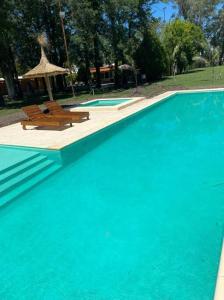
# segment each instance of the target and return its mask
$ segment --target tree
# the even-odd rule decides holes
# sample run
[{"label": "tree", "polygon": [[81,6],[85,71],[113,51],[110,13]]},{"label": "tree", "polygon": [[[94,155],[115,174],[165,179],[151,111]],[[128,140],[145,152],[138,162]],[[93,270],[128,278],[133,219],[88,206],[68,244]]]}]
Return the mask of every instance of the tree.
[{"label": "tree", "polygon": [[12,44],[13,37],[15,33],[11,17],[12,8],[13,6],[13,2],[9,0],[2,0],[0,12],[0,70],[5,80],[7,89],[8,90],[8,94],[10,98],[15,98],[19,95],[18,82],[18,78],[15,65],[15,60],[12,48],[13,42]]},{"label": "tree", "polygon": [[119,61],[120,61],[124,60],[123,51],[123,41],[125,33],[124,32],[124,25],[123,27],[124,20],[124,16],[125,2],[122,0],[110,0],[108,1],[104,1],[104,5],[105,17],[104,16],[106,30],[105,31],[106,36],[108,40],[108,43],[111,47],[112,53],[111,57],[113,61],[111,62],[115,63],[115,85],[118,86],[119,84],[119,71],[118,67],[119,65]]},{"label": "tree", "polygon": [[[58,1],[54,0],[43,1],[39,0],[34,1],[30,0],[20,0],[13,6],[13,10],[12,12],[14,21],[16,24],[16,31],[17,37],[14,41],[14,47],[18,66],[22,74],[30,68],[34,66],[39,62],[40,56],[39,46],[36,41],[37,35],[43,32],[45,32],[49,41],[48,56],[51,62],[62,67],[65,64],[66,60],[62,30],[59,15],[59,10]],[[62,8],[66,13],[68,18],[70,14],[69,5],[62,1]],[[62,77],[58,76],[56,78],[57,82],[57,86],[63,89],[63,84]],[[67,39],[69,42],[70,30],[70,26],[65,26],[66,30]],[[29,55],[31,51],[33,55]]]},{"label": "tree", "polygon": [[174,3],[176,3],[178,7],[179,13],[179,15],[183,17],[184,19],[193,23],[203,28],[205,24],[214,13],[216,8],[217,4],[221,2],[220,0],[174,0]]},{"label": "tree", "polygon": [[[151,4],[155,2],[154,0],[131,0],[127,1],[123,0],[113,0],[91,1],[90,0],[80,1],[71,0],[72,5],[74,12],[73,19],[74,23],[74,35],[72,38],[72,47],[73,57],[79,66],[86,66],[86,70],[92,64],[94,64],[98,72],[99,66],[104,63],[110,64],[115,63],[115,82],[117,86],[119,82],[119,71],[118,66],[121,64],[128,63],[132,65],[134,63],[133,56],[136,50],[142,41],[144,34],[148,29],[152,21],[151,10]],[[98,78],[100,81],[100,72]]]},{"label": "tree", "polygon": [[208,37],[212,46],[216,47],[216,49],[219,49],[219,58],[220,56],[219,62],[220,66],[223,62],[224,56],[224,10],[222,7],[210,21],[206,29]]},{"label": "tree", "polygon": [[148,32],[145,32],[143,40],[141,44],[137,50],[135,54],[135,58],[136,66],[141,69],[141,71],[145,74],[148,82],[161,78],[163,74],[167,71],[167,59],[165,51],[159,39],[154,31],[150,30],[146,31]]},{"label": "tree", "polygon": [[203,50],[205,43],[205,39],[202,31],[200,27],[187,21],[179,20],[175,20],[167,25],[164,32],[163,41],[169,60],[169,68],[171,73],[177,67],[179,72],[182,73],[186,65],[190,65],[194,56]]},{"label": "tree", "polygon": [[105,26],[106,30],[105,34],[111,46],[113,62],[115,63],[115,83],[119,82],[118,81],[118,67],[119,63],[127,63],[133,65],[134,63],[134,55],[137,49],[141,43],[143,39],[144,35],[148,30],[152,21],[151,9],[151,5],[155,1],[143,0],[129,0],[128,2],[123,0],[104,0],[104,7],[105,15],[104,13]]},{"label": "tree", "polygon": [[[102,4],[100,0],[96,0],[92,1],[88,0],[81,1],[71,0],[72,11],[74,11],[73,18],[74,32],[75,36],[73,39],[73,45],[76,44],[75,50],[83,53],[84,63],[87,69],[92,61],[96,69],[96,76],[97,86],[100,87],[101,81],[100,67],[102,63],[101,50],[102,50],[101,33],[103,27],[102,14]],[[75,56],[73,52],[73,57]],[[88,73],[86,70],[86,74]]]}]

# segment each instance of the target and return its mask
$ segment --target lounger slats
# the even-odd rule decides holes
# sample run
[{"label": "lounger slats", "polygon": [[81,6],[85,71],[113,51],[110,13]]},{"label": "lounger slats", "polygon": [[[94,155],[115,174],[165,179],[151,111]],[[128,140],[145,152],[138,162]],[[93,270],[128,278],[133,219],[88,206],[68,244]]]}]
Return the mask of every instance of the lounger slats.
[{"label": "lounger slats", "polygon": [[45,126],[60,127],[69,124],[72,126],[72,122],[73,122],[72,118],[56,117],[58,116],[48,115],[44,114],[37,105],[30,105],[32,106],[23,107],[22,109],[25,114],[26,114],[27,118],[26,120],[21,121],[21,125],[23,126],[23,130],[24,128],[25,130],[27,125],[36,126]]},{"label": "lounger slats", "polygon": [[56,101],[46,101],[48,102],[44,102],[44,103],[48,109],[51,114],[55,116],[63,116],[67,118],[71,116],[74,121],[81,121],[84,119],[89,119],[89,112],[81,112],[77,111],[73,112],[64,110]]}]

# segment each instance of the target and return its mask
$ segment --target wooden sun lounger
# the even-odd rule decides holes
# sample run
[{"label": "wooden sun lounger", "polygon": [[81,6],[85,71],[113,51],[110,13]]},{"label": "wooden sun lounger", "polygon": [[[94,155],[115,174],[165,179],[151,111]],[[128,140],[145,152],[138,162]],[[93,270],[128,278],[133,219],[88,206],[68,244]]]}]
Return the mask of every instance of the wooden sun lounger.
[{"label": "wooden sun lounger", "polygon": [[49,115],[44,114],[41,110],[37,105],[29,105],[31,106],[22,107],[23,112],[27,115],[27,119],[21,121],[21,125],[25,131],[27,125],[34,126],[40,126],[59,127],[69,124],[71,127],[73,122],[71,118],[70,119],[66,118]]},{"label": "wooden sun lounger", "polygon": [[52,115],[65,118],[72,118],[73,121],[77,121],[77,122],[81,121],[85,119],[89,120],[89,112],[83,112],[75,111],[73,112],[64,110],[56,101],[46,101],[48,102],[44,102],[44,103],[48,109],[51,115]]}]

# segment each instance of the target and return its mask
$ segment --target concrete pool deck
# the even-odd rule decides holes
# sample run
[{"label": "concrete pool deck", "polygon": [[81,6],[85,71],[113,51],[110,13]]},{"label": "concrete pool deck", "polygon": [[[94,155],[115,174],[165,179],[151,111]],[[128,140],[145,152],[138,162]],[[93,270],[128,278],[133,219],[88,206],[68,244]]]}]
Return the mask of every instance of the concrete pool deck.
[{"label": "concrete pool deck", "polygon": [[203,89],[191,90],[169,91],[149,99],[144,99],[120,110],[112,111],[90,111],[90,120],[80,123],[74,123],[73,127],[68,128],[64,128],[60,130],[42,128],[28,127],[28,130],[23,130],[21,125],[18,123],[0,128],[0,145],[17,146],[21,146],[39,148],[59,150],[93,133],[133,114],[147,107],[166,99],[168,97],[180,93],[202,92],[211,91],[224,91],[224,88],[218,88],[214,89]]},{"label": "concrete pool deck", "polygon": [[73,127],[69,127],[63,128],[59,130],[43,128],[27,127],[27,130],[23,130],[21,125],[18,123],[4,127],[0,128],[0,145],[19,146],[24,146],[29,147],[50,149],[59,150],[68,145],[114,123],[139,111],[164,99],[176,93],[171,91],[160,95],[150,99],[144,99],[133,104],[120,110],[112,111],[90,111],[90,120],[80,123],[74,123]]}]

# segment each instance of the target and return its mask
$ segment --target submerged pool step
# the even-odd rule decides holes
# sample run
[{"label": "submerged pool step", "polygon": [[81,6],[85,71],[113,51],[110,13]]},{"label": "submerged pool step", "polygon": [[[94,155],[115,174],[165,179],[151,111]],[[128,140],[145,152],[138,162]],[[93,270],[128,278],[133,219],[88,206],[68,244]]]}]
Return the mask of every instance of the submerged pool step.
[{"label": "submerged pool step", "polygon": [[20,195],[27,191],[57,171],[61,168],[61,165],[58,164],[54,162],[47,168],[46,168],[41,172],[37,172],[36,175],[31,178],[27,181],[25,181],[16,188],[14,188],[10,190],[2,196],[0,196],[0,206],[1,206],[9,202]]},{"label": "submerged pool step", "polygon": [[[23,155],[21,158],[21,153],[13,152],[11,154],[10,150],[8,151],[11,156],[10,157],[6,157],[3,155],[2,154],[0,150],[0,154],[2,161],[0,165],[0,176],[6,172],[7,172],[35,158],[40,156],[40,154],[39,152],[35,152],[27,153],[27,151],[22,151],[21,151]],[[7,163],[4,163],[4,159],[5,161]],[[5,150],[3,153],[5,154]],[[23,153],[25,152],[25,154]]]},{"label": "submerged pool step", "polygon": [[15,167],[5,171],[4,173],[0,174],[0,186],[7,181],[16,176],[28,170],[38,164],[46,160],[46,156],[40,155],[35,155],[35,156],[18,165],[15,166]]},{"label": "submerged pool step", "polygon": [[25,159],[21,162],[15,164],[14,167],[11,166],[0,173],[0,206],[11,200],[27,190],[39,182],[55,172],[61,167],[61,165],[50,159],[46,156],[39,153],[35,154],[27,159]]},{"label": "submerged pool step", "polygon": [[40,172],[44,169],[48,167],[53,164],[53,161],[49,160],[44,160],[44,161],[39,163],[39,164],[32,167],[17,176],[15,176],[8,180],[4,183],[0,185],[0,196],[2,195],[9,190],[9,189],[14,188],[18,185],[22,183],[30,178]]}]

